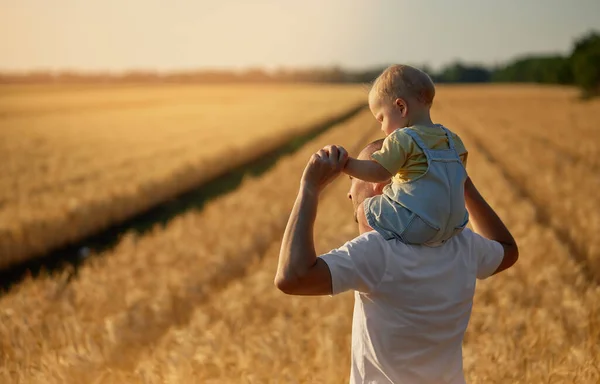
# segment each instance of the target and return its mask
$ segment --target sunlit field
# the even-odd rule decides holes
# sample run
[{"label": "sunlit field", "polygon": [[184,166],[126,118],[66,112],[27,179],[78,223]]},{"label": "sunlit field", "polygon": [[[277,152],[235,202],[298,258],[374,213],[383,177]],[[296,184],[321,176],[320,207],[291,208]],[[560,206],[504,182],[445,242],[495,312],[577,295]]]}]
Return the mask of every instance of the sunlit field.
[{"label": "sunlit field", "polygon": [[[237,189],[209,201],[202,209],[187,211],[143,234],[125,232],[115,246],[93,254],[77,269],[25,279],[0,297],[0,383],[343,383],[348,382],[353,295],[314,298],[285,296],[272,286],[282,232],[297,192],[302,171],[311,154],[326,144],[342,144],[355,156],[365,143],[383,136],[369,111],[365,109],[331,127],[258,177],[247,177]],[[520,248],[520,259],[513,269],[478,283],[473,312],[464,343],[464,369],[468,383],[596,383],[600,381],[600,219],[600,101],[581,102],[574,89],[557,87],[489,86],[439,87],[434,108],[434,119],[461,135],[470,153],[468,173],[514,234]],[[342,114],[362,101],[365,92],[360,88],[324,88],[296,87],[282,93],[248,87],[216,89],[209,94],[192,87],[148,92],[146,104],[139,102],[140,88],[125,91],[107,99],[101,90],[90,90],[87,98],[52,97],[50,92],[23,92],[0,104],[0,152],[11,160],[0,170],[2,234],[24,233],[28,217],[54,222],[75,198],[81,208],[99,200],[108,212],[122,190],[128,205],[168,188],[176,168],[190,164],[220,164],[245,155],[247,148],[273,145],[274,138],[297,127],[297,133],[329,117]],[[320,202],[316,228],[317,251],[325,252],[358,235],[348,198],[349,178],[341,177],[328,187]],[[78,207],[75,220],[95,222],[115,214],[95,214]],[[11,250],[29,246],[28,237],[10,237]],[[169,107],[154,100],[190,100]],[[57,234],[74,229],[64,225],[52,227]],[[229,101],[238,108],[224,108]]]},{"label": "sunlit field", "polygon": [[0,151],[2,162],[0,169],[0,267],[35,256],[71,241],[76,240],[131,216],[249,160],[276,148],[290,139],[365,102],[365,92],[360,86],[254,86],[240,85],[222,86],[153,85],[121,86],[0,86]]}]

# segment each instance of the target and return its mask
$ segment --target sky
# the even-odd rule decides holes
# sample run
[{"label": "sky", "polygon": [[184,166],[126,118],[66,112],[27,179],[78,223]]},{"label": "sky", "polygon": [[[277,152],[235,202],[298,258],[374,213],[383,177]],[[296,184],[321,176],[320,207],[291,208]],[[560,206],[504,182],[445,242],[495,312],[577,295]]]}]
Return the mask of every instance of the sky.
[{"label": "sky", "polygon": [[592,30],[600,31],[600,0],[369,0],[238,0],[0,0],[0,71],[57,70],[103,71],[151,70],[164,72],[208,68],[225,68],[229,69],[327,66],[336,65],[356,69],[399,63],[427,64],[435,69],[457,60],[486,65],[499,64],[527,53],[569,53],[575,39]]}]

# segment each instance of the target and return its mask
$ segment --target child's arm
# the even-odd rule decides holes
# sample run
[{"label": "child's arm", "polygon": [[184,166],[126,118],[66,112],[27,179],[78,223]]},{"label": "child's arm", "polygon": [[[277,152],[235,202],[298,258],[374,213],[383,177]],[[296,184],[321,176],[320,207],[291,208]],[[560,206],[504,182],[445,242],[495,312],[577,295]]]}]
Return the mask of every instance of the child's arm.
[{"label": "child's arm", "polygon": [[384,167],[376,161],[372,160],[361,160],[349,157],[344,169],[345,173],[353,177],[369,182],[384,182],[389,180],[393,175]]}]

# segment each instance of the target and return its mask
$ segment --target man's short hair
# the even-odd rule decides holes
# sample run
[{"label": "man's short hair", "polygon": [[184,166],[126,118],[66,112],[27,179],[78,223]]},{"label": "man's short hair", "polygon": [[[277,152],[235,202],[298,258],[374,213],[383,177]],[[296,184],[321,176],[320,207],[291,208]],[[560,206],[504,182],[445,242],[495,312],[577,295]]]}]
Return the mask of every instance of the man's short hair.
[{"label": "man's short hair", "polygon": [[378,140],[373,141],[365,146],[362,150],[359,155],[359,157],[363,157],[370,158],[373,153],[380,150],[381,149],[383,145],[384,139],[376,139]]}]

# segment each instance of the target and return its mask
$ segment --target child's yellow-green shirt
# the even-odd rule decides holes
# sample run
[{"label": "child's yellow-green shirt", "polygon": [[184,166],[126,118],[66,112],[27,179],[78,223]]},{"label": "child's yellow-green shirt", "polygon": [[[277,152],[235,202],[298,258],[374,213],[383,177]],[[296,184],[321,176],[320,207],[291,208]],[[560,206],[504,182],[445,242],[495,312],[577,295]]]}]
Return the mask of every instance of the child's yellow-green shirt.
[{"label": "child's yellow-green shirt", "polygon": [[[372,158],[379,163],[393,175],[392,182],[397,183],[407,182],[425,173],[427,169],[427,160],[425,154],[410,136],[397,129],[385,138],[382,149],[372,154]],[[449,148],[448,141],[444,130],[440,127],[420,126],[414,126],[407,128],[416,132],[429,149],[440,150]],[[466,168],[468,153],[462,141],[456,134],[452,132],[452,137],[454,141],[456,150],[463,164]]]}]

